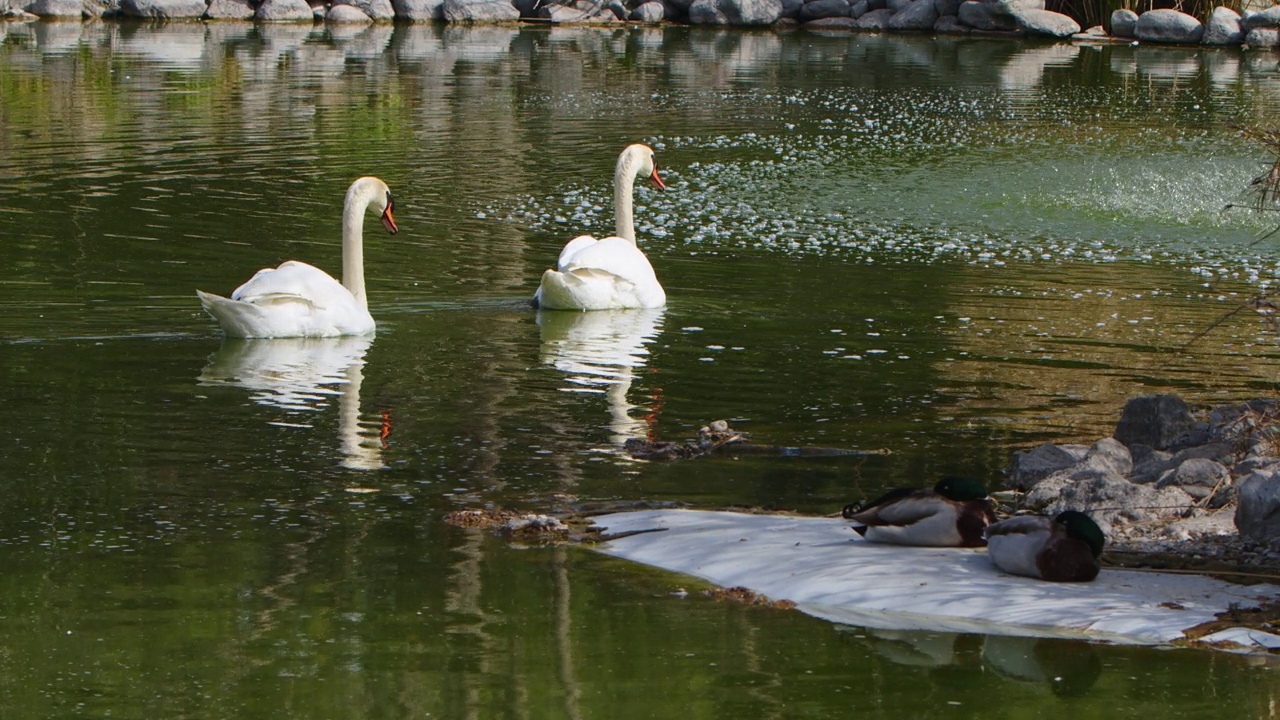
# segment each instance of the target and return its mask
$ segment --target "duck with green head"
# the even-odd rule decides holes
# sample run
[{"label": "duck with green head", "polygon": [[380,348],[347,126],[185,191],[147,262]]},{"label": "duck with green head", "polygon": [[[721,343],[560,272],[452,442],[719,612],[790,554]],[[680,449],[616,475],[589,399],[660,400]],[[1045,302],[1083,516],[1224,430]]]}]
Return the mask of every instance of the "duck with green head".
[{"label": "duck with green head", "polygon": [[1104,534],[1092,518],[1082,512],[1069,510],[1052,517],[1041,515],[1018,516],[994,524],[986,529],[989,556],[998,569],[1007,573],[1060,582],[1086,582],[1095,579],[1100,569],[1100,558],[1105,541]]},{"label": "duck with green head", "polygon": [[974,478],[945,477],[930,489],[895,489],[868,503],[848,505],[842,510],[842,516],[855,522],[852,528],[868,541],[903,545],[981,547],[986,544],[983,534],[984,529],[995,520],[993,505],[983,484]]}]

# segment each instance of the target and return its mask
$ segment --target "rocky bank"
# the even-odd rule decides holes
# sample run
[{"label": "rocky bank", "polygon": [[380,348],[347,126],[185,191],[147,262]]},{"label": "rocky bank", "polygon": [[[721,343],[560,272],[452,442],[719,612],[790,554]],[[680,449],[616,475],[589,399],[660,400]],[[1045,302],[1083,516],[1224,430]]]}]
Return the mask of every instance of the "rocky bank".
[{"label": "rocky bank", "polygon": [[1111,553],[1169,554],[1180,559],[1179,564],[1280,568],[1280,400],[1260,400],[1216,407],[1198,414],[1174,394],[1135,397],[1126,404],[1112,437],[1101,439],[1091,445],[1050,444],[1014,453],[1005,483],[1016,505],[1028,510],[1052,514],[1069,509],[1085,511],[1097,520],[1109,537]]},{"label": "rocky bank", "polygon": [[1280,48],[1280,5],[1258,5],[1259,0],[1246,0],[1244,14],[1219,6],[1203,20],[1177,10],[1157,9],[1140,14],[1128,9],[1114,10],[1107,25],[1083,30],[1073,17],[1046,9],[1045,0],[336,0],[327,3],[322,0],[0,0],[0,19],[13,21],[90,19],[120,17],[159,21],[232,20],[266,22],[320,22],[347,24],[400,21],[406,22],[491,23],[530,21],[577,24],[663,23],[670,22],[709,26],[782,27],[802,26],[823,31],[915,32],[961,35],[1040,36],[1095,42],[1111,41],[1184,45],[1234,46],[1274,51]]}]

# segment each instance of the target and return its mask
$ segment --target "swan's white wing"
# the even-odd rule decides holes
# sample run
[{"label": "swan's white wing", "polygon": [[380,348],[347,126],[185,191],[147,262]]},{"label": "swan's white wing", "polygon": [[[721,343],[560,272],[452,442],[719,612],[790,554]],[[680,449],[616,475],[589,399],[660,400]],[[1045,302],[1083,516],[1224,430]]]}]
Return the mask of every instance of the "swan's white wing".
[{"label": "swan's white wing", "polygon": [[[657,281],[653,268],[644,253],[632,242],[616,237],[609,237],[590,244],[586,244],[565,261],[563,251],[561,265],[562,271],[571,272],[578,270],[594,270],[608,273],[637,286],[656,285]],[[577,238],[571,245],[583,238]]]},{"label": "swan's white wing", "polygon": [[202,303],[207,311],[216,318],[227,336],[250,338],[298,337],[320,337],[367,334],[374,331],[375,325],[368,311],[360,306],[348,290],[326,273],[308,264],[289,260],[277,268],[260,270],[248,281],[235,290],[230,299],[199,292]]},{"label": "swan's white wing", "polygon": [[355,302],[350,292],[327,273],[309,264],[298,261],[286,261],[278,267],[260,270],[248,281],[237,288],[230,299],[259,304],[281,302],[304,301],[320,308],[327,308]]},{"label": "swan's white wing", "polygon": [[579,236],[567,244],[560,254],[558,269],[545,271],[534,300],[539,306],[554,309],[597,310],[659,308],[665,305],[665,294],[647,257],[633,242],[617,237],[596,240],[589,236]]},{"label": "swan's white wing", "polygon": [[560,254],[557,261],[557,269],[563,272],[567,270],[572,261],[573,256],[579,252],[598,243],[597,239],[589,235],[583,235],[575,238],[565,245]]}]

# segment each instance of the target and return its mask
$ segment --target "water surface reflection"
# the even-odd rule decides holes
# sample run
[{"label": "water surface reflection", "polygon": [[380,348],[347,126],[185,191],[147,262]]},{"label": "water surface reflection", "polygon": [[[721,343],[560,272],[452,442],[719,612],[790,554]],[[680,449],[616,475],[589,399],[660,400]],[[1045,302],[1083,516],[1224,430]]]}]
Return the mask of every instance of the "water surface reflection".
[{"label": "water surface reflection", "polygon": [[361,416],[360,397],[366,353],[373,341],[373,336],[358,337],[254,340],[225,339],[218,351],[211,355],[198,380],[201,385],[241,387],[250,391],[249,398],[260,405],[285,411],[266,422],[277,426],[312,427],[308,415],[321,411],[332,399],[337,398],[339,439],[343,467],[359,470],[375,470],[384,467],[382,455],[390,428],[388,417]]},{"label": "water surface reflection", "polygon": [[[636,372],[646,364],[649,352],[646,346],[655,342],[661,332],[664,309],[639,309],[587,312],[539,310],[537,317],[541,337],[543,362],[552,365],[565,374],[566,385],[563,389],[569,392],[602,393],[606,400],[613,443],[619,450],[629,437],[648,438],[657,410],[655,397],[646,406],[630,403],[628,395]],[[639,409],[645,417],[633,417],[632,413]]]}]

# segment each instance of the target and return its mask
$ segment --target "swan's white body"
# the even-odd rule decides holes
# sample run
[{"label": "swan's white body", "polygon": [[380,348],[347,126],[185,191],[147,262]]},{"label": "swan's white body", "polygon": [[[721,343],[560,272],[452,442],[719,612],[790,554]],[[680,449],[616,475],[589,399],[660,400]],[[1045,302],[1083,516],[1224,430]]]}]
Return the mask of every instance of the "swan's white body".
[{"label": "swan's white body", "polygon": [[633,144],[625,149],[618,159],[614,180],[615,228],[616,236],[599,239],[586,235],[574,238],[561,251],[556,268],[545,271],[534,297],[534,304],[539,308],[573,310],[600,310],[658,308],[665,306],[665,293],[644,253],[637,247],[633,222],[633,191],[636,177],[645,176],[660,190],[666,189],[658,173],[652,150],[645,145]]},{"label": "swan's white body", "polygon": [[343,218],[343,283],[339,282],[320,269],[301,261],[286,261],[276,268],[263,268],[227,298],[196,290],[204,309],[217,320],[226,336],[240,338],[328,337],[371,334],[376,326],[368,310],[365,292],[363,264],[363,224],[365,211],[372,207],[380,216],[384,228],[393,235],[397,230],[392,213],[393,203],[385,182],[373,177],[362,177],[351,184],[346,195]]}]

